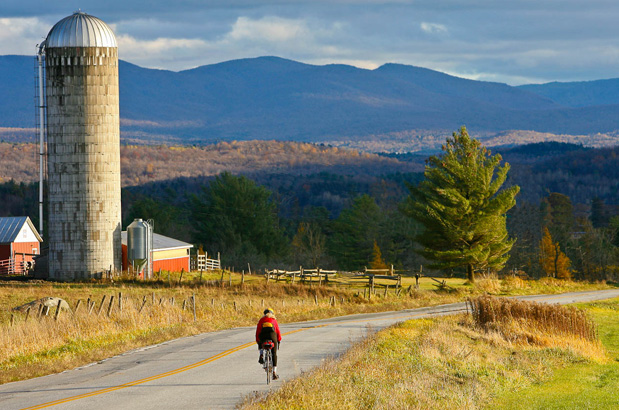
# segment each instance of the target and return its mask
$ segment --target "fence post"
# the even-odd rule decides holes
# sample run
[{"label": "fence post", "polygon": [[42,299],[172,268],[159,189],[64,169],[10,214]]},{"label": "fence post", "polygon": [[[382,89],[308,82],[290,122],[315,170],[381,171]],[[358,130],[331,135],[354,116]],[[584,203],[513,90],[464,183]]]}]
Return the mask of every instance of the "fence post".
[{"label": "fence post", "polygon": [[193,293],[192,298],[193,312],[194,322],[196,322],[196,302],[195,293]]},{"label": "fence post", "polygon": [[82,300],[80,299],[79,299],[76,304],[76,306],[74,310],[73,314],[76,315],[81,305]]},{"label": "fence post", "polygon": [[11,313],[10,322],[10,326],[11,328],[14,324],[14,315],[15,314]]},{"label": "fence post", "polygon": [[232,273],[230,270],[229,275],[229,287],[233,286],[232,285]]},{"label": "fence post", "polygon": [[177,287],[178,286],[182,285],[181,284],[182,279],[184,272],[184,268],[182,268],[181,271],[178,283]]},{"label": "fence post", "polygon": [[241,285],[243,286],[245,281],[245,271],[243,270],[242,269]]},{"label": "fence post", "polygon": [[316,292],[314,295],[315,304],[318,305],[318,296]]},{"label": "fence post", "polygon": [[107,295],[104,295],[102,299],[101,304],[98,310],[97,315],[98,317],[100,314],[102,309],[105,302],[106,298]]},{"label": "fence post", "polygon": [[142,311],[145,306],[147,299],[145,295],[143,298],[142,304],[138,312],[138,314],[141,314]]},{"label": "fence post", "polygon": [[31,306],[29,306],[26,310],[26,314],[24,322],[25,324],[27,321],[31,310]]},{"label": "fence post", "polygon": [[110,298],[110,300],[107,312],[107,315],[109,318],[113,307],[114,296],[112,295]]},{"label": "fence post", "polygon": [[389,285],[386,285],[385,288],[384,292],[384,296],[382,297],[386,298],[388,291]]},{"label": "fence post", "polygon": [[119,292],[118,297],[118,307],[120,312],[124,311],[123,310],[123,303],[122,292]]},{"label": "fence post", "polygon": [[252,274],[251,271],[250,263],[248,263],[248,274],[251,275]]},{"label": "fence post", "polygon": [[394,268],[393,264],[391,264],[390,269],[390,276],[393,276],[394,274]]}]

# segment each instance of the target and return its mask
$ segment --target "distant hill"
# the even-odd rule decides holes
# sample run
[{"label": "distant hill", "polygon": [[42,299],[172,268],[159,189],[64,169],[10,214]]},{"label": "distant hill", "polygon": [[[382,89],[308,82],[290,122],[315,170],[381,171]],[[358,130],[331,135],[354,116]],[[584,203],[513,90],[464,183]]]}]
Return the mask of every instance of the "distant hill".
[{"label": "distant hill", "polygon": [[581,82],[572,82],[566,83],[554,82],[543,84],[535,84],[519,86],[520,89],[532,92],[538,95],[545,97],[565,106],[576,107],[615,105],[619,104],[619,79],[609,79],[605,80],[601,80]]},{"label": "distant hill", "polygon": [[[191,143],[225,140],[268,139],[312,141],[394,133],[417,129],[454,131],[463,124],[475,132],[498,132],[506,130],[531,130],[541,132],[572,134],[587,134],[619,130],[619,102],[602,96],[598,87],[589,91],[587,102],[581,105],[548,92],[546,86],[513,87],[503,84],[462,79],[424,68],[389,63],[372,71],[344,65],[315,66],[275,57],[262,57],[230,61],[178,72],[142,68],[124,61],[120,62],[120,100],[122,137],[127,141],[144,140]],[[34,123],[34,58],[26,56],[0,56],[0,127],[32,127]]]}]

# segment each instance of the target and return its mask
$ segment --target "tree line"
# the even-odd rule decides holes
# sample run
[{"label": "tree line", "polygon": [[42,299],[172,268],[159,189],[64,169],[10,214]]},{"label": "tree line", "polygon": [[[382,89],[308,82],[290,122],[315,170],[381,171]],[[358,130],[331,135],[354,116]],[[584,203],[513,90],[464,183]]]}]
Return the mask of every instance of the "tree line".
[{"label": "tree line", "polygon": [[[398,269],[414,271],[422,265],[448,275],[464,275],[473,281],[475,273],[488,272],[524,273],[530,276],[600,280],[614,280],[619,268],[619,216],[614,205],[607,205],[600,196],[574,205],[569,195],[548,191],[536,202],[531,195],[522,197],[511,175],[511,169],[500,154],[491,154],[463,128],[446,141],[439,154],[427,158],[424,173],[396,173],[380,176],[344,175],[325,172],[305,175],[271,174],[236,175],[226,172],[207,179],[187,178],[123,189],[123,227],[137,217],[154,219],[156,232],[201,245],[211,253],[220,252],[225,265],[238,267],[297,266],[359,270],[365,267],[381,267],[393,264]],[[36,184],[9,183],[0,184],[1,215],[36,215]],[[569,148],[582,162],[582,150]]]}]

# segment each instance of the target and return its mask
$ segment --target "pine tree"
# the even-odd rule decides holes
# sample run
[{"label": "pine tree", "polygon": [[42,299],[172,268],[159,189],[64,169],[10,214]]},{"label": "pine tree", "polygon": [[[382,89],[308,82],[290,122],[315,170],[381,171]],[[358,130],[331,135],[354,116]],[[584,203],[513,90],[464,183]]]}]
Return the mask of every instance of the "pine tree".
[{"label": "pine tree", "polygon": [[549,276],[562,279],[569,279],[571,275],[570,267],[571,263],[570,259],[560,250],[560,246],[558,242],[554,242],[548,228],[544,226],[544,232],[540,246],[540,262],[544,271]]},{"label": "pine tree", "polygon": [[459,133],[455,133],[442,148],[443,154],[428,158],[424,174],[425,179],[416,187],[408,186],[411,192],[403,211],[424,225],[424,232],[416,236],[416,240],[423,248],[418,252],[428,259],[433,261],[432,268],[449,269],[463,266],[467,268],[468,281],[474,281],[474,271],[489,269],[499,270],[503,268],[514,241],[509,239],[506,227],[506,212],[515,205],[515,197],[519,191],[519,186],[513,186],[498,192],[506,179],[509,168],[507,163],[499,167],[502,157],[498,154],[493,156],[479,142],[468,135],[466,128],[462,127]]}]

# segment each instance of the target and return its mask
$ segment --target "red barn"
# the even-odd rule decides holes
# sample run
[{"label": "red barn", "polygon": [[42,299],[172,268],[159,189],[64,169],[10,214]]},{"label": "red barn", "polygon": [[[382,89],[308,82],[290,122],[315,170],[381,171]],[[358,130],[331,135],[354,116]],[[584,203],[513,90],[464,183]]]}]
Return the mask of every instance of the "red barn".
[{"label": "red barn", "polygon": [[[160,270],[173,271],[190,270],[190,250],[194,245],[182,241],[171,238],[153,232],[153,273]],[[128,260],[127,241],[127,231],[121,232],[122,244],[122,269],[127,271],[129,264]]]},{"label": "red barn", "polygon": [[0,217],[0,274],[21,274],[25,273],[27,265],[32,264],[34,256],[39,255],[42,239],[28,216],[20,217]]}]

